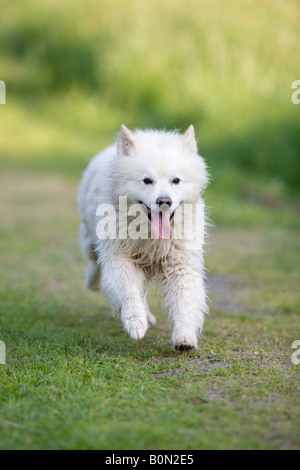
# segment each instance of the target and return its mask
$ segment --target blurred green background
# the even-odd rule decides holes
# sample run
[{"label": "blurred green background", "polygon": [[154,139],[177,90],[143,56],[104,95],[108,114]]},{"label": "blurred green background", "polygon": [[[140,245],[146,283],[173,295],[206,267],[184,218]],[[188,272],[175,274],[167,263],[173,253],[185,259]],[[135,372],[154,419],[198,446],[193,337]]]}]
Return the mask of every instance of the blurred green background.
[{"label": "blurred green background", "polygon": [[[213,178],[210,192],[213,206],[221,197],[224,203],[237,199],[251,205],[283,206],[285,199],[299,201],[300,105],[291,104],[292,82],[299,78],[300,36],[300,8],[298,0],[277,0],[273,2],[258,0],[227,1],[211,0],[196,1],[162,0],[67,1],[57,0],[15,2],[1,0],[0,52],[1,76],[7,87],[7,104],[0,107],[1,130],[0,139],[1,170],[14,168],[50,171],[78,177],[90,158],[113,140],[122,122],[131,127],[177,128],[183,130],[193,122],[199,142],[199,151],[206,159]],[[228,220],[221,210],[216,210],[216,219],[223,223],[238,223],[233,214],[228,214]],[[235,215],[243,221],[246,217],[243,210]]]}]

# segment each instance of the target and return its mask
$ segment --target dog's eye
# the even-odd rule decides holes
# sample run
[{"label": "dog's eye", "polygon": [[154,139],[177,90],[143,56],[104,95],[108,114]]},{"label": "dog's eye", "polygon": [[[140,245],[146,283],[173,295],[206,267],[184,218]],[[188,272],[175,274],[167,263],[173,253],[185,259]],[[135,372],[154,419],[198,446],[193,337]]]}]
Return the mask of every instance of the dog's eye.
[{"label": "dog's eye", "polygon": [[146,178],[143,180],[144,184],[149,185],[153,183],[153,182],[150,178]]},{"label": "dog's eye", "polygon": [[177,185],[178,183],[179,185],[180,179],[178,178],[174,178],[172,181],[172,183]]}]

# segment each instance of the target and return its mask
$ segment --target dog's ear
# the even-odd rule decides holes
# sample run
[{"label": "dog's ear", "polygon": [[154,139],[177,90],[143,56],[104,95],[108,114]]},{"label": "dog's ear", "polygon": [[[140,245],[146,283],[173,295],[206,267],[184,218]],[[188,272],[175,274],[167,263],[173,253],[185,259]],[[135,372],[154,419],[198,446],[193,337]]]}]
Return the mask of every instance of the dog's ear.
[{"label": "dog's ear", "polygon": [[124,125],[122,125],[118,134],[117,147],[118,154],[121,156],[128,156],[131,152],[134,146],[134,137],[130,130]]},{"label": "dog's ear", "polygon": [[183,143],[184,149],[191,153],[196,154],[197,154],[197,145],[195,137],[195,133],[193,125],[190,125],[189,127],[183,135]]}]

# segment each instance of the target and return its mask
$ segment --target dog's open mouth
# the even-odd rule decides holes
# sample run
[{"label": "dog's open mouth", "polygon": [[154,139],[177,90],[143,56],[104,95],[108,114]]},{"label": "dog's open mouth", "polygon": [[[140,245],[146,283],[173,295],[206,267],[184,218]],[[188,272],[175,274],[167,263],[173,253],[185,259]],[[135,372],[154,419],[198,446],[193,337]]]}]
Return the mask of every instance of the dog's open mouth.
[{"label": "dog's open mouth", "polygon": [[146,210],[146,213],[151,224],[154,232],[159,238],[164,239],[170,239],[172,234],[172,230],[171,223],[175,215],[175,211],[160,211],[158,212],[150,209],[146,204],[141,201],[137,201],[143,205]]}]

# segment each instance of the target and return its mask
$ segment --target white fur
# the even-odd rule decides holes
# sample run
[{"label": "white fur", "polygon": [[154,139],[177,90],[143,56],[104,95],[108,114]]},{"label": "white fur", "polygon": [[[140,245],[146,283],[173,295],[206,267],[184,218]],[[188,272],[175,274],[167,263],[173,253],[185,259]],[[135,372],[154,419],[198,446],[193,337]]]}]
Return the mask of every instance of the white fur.
[{"label": "white fur", "polygon": [[[93,289],[102,289],[106,294],[113,309],[119,313],[125,329],[134,340],[143,338],[149,325],[156,324],[155,318],[149,310],[146,299],[147,281],[154,276],[158,279],[163,291],[173,331],[172,340],[176,349],[197,348],[197,339],[202,329],[207,308],[204,281],[203,247],[201,243],[192,250],[186,248],[186,240],[161,239],[131,240],[109,239],[101,240],[97,237],[96,228],[99,219],[96,215],[97,207],[101,204],[112,204],[119,212],[119,196],[127,196],[129,204],[141,201],[149,207],[158,207],[156,201],[158,197],[169,197],[172,201],[171,211],[177,209],[172,224],[176,224],[177,216],[183,203],[195,204],[202,200],[200,194],[207,184],[208,177],[204,161],[197,153],[197,148],[192,125],[183,135],[178,133],[152,130],[130,132],[126,127],[122,126],[116,144],[109,147],[92,160],[83,176],[79,191],[78,202],[81,219],[80,237],[82,249],[90,261],[85,281],[87,286]],[[147,225],[147,231],[151,226],[145,213],[141,222]],[[146,178],[152,178],[153,184],[147,185],[142,181]],[[172,184],[174,178],[180,178],[180,184]]]}]

